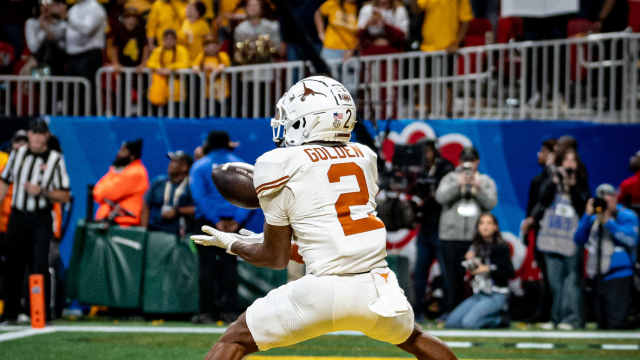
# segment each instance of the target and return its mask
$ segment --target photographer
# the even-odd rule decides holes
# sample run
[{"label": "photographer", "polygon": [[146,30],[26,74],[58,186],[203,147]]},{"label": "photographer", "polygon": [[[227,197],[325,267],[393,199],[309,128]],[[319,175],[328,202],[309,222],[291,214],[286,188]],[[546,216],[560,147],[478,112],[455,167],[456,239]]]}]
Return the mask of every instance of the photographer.
[{"label": "photographer", "polygon": [[502,313],[506,307],[509,293],[508,282],[514,275],[514,269],[511,261],[509,245],[502,239],[497,220],[492,213],[483,213],[478,220],[474,237],[470,248],[465,255],[465,260],[461,265],[473,275],[472,285],[474,294],[456,307],[447,319],[445,324],[445,328],[463,328],[468,329],[495,328],[503,323]]},{"label": "photographer", "polygon": [[436,191],[443,177],[454,170],[454,166],[447,160],[441,157],[437,149],[435,140],[431,139],[424,143],[424,172],[419,175],[411,192],[418,201],[418,219],[421,225],[417,240],[417,260],[413,276],[416,301],[414,308],[416,319],[422,319],[425,306],[425,293],[431,265],[436,258],[441,262],[440,247],[438,233],[439,222],[442,208],[435,198]]},{"label": "photographer", "polygon": [[494,181],[487,175],[478,173],[479,156],[477,150],[471,146],[463,149],[460,158],[460,164],[455,170],[444,177],[438,187],[435,195],[436,201],[442,205],[442,213],[440,218],[439,231],[441,249],[443,262],[442,266],[446,287],[445,286],[446,311],[450,312],[463,300],[464,278],[464,270],[459,265],[463,260],[465,254],[474,235],[474,226],[481,213],[489,211],[497,204],[497,190]]},{"label": "photographer", "polygon": [[554,165],[549,167],[551,175],[544,180],[540,187],[540,198],[532,212],[533,219],[540,225],[536,243],[537,249],[542,253],[552,294],[552,306],[551,317],[552,323],[543,324],[543,328],[552,328],[556,326],[562,330],[570,330],[583,325],[579,284],[580,280],[578,267],[580,254],[573,239],[580,218],[584,212],[589,193],[587,180],[584,176],[585,172],[579,170],[580,161],[578,155],[573,148],[565,148],[556,154]]},{"label": "photographer", "polygon": [[615,189],[610,184],[601,184],[596,191],[596,198],[587,202],[585,214],[580,221],[574,239],[577,245],[585,245],[589,255],[586,265],[586,273],[593,282],[593,309],[599,329],[621,329],[626,327],[626,318],[631,305],[631,294],[634,256],[638,241],[638,218],[634,212],[618,204]]}]

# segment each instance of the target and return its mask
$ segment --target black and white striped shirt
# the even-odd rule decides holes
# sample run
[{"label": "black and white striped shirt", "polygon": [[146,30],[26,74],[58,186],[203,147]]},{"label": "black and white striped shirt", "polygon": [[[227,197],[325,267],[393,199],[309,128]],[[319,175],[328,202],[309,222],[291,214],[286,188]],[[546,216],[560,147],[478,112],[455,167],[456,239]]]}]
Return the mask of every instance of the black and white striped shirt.
[{"label": "black and white striped shirt", "polygon": [[0,177],[5,183],[9,184],[13,183],[12,207],[19,210],[29,212],[40,210],[47,210],[51,208],[52,204],[45,196],[41,195],[35,196],[27,193],[24,184],[27,182],[40,186],[44,191],[61,190],[69,190],[69,180],[63,156],[58,152],[53,150],[49,150],[40,154],[35,154],[30,151],[27,145],[25,145],[16,150],[12,151],[5,167]]}]

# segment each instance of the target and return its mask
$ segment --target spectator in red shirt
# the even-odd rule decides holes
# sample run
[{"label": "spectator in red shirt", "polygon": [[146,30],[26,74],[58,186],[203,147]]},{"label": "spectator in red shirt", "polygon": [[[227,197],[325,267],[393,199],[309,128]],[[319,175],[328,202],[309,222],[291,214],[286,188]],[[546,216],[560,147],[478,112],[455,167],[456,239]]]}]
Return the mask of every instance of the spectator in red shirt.
[{"label": "spectator in red shirt", "polygon": [[401,2],[395,3],[391,0],[376,0],[366,4],[360,9],[358,20],[358,36],[360,40],[360,49],[362,55],[373,55],[399,52],[403,50],[408,32],[409,22],[409,17],[407,9]]},{"label": "spectator in red shirt", "polygon": [[626,207],[633,209],[640,217],[640,150],[635,155],[631,157],[629,166],[634,175],[624,180],[621,184],[619,189],[618,202]]}]

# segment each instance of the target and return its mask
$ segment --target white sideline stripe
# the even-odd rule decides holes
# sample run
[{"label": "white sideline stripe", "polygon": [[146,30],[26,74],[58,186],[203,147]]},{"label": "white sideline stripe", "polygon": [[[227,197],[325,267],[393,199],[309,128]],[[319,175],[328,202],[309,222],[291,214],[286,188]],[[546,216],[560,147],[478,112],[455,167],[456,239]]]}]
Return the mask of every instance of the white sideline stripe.
[{"label": "white sideline stripe", "polygon": [[489,331],[483,330],[479,331],[467,330],[439,330],[429,331],[427,328],[427,332],[432,335],[442,337],[470,337],[503,338],[519,338],[552,339],[640,339],[640,332],[594,332],[580,331],[576,332],[556,331],[520,331],[516,330],[510,331]]},{"label": "white sideline stripe", "polygon": [[462,342],[452,341],[448,341],[447,340],[446,345],[452,348],[470,348],[474,345],[473,344],[472,342]]},{"label": "white sideline stripe", "polygon": [[[480,331],[464,330],[435,330],[431,331],[427,330],[429,334],[440,337],[485,338],[518,338],[541,339],[640,339],[640,332],[583,332],[545,331],[488,331],[484,330]],[[226,327],[189,327],[177,326],[173,327],[163,326],[133,326],[111,325],[94,326],[74,325],[61,325],[57,326],[50,326],[46,328],[64,332],[89,332],[130,333],[138,332],[153,333],[169,333],[220,334],[226,331]],[[27,326],[5,325],[0,325],[0,330],[5,331],[10,331],[32,329]],[[340,331],[329,334],[333,335],[363,336],[362,332],[354,331]]]},{"label": "white sideline stripe", "polygon": [[554,348],[554,344],[548,343],[517,343],[516,346],[517,349],[552,349]]},{"label": "white sideline stripe", "polygon": [[176,333],[209,334],[222,334],[227,328],[201,327],[171,327],[141,326],[52,326],[56,331],[63,332],[91,332],[114,333]]},{"label": "white sideline stripe", "polygon": [[0,334],[0,342],[3,342],[23,338],[36,335],[43,334],[52,333],[56,331],[55,329],[51,328],[46,328],[42,329],[29,329],[13,332],[2,334]]},{"label": "white sideline stripe", "polygon": [[630,344],[603,344],[602,347],[603,350],[638,350],[640,349],[640,345]]}]

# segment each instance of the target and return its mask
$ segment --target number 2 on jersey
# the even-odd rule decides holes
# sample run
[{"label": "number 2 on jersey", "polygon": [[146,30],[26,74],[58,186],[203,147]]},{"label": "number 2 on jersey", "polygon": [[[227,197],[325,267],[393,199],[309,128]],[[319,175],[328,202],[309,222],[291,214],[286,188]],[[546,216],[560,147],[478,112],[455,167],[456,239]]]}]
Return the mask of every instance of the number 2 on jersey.
[{"label": "number 2 on jersey", "polygon": [[335,208],[337,212],[338,219],[343,229],[345,236],[366,232],[384,227],[383,222],[372,214],[365,218],[353,220],[351,216],[350,206],[367,205],[369,198],[369,194],[365,176],[363,170],[355,163],[349,162],[347,163],[340,163],[331,165],[328,172],[329,183],[333,183],[340,182],[342,177],[349,176],[355,176],[357,180],[359,191],[340,194],[335,204]]}]

